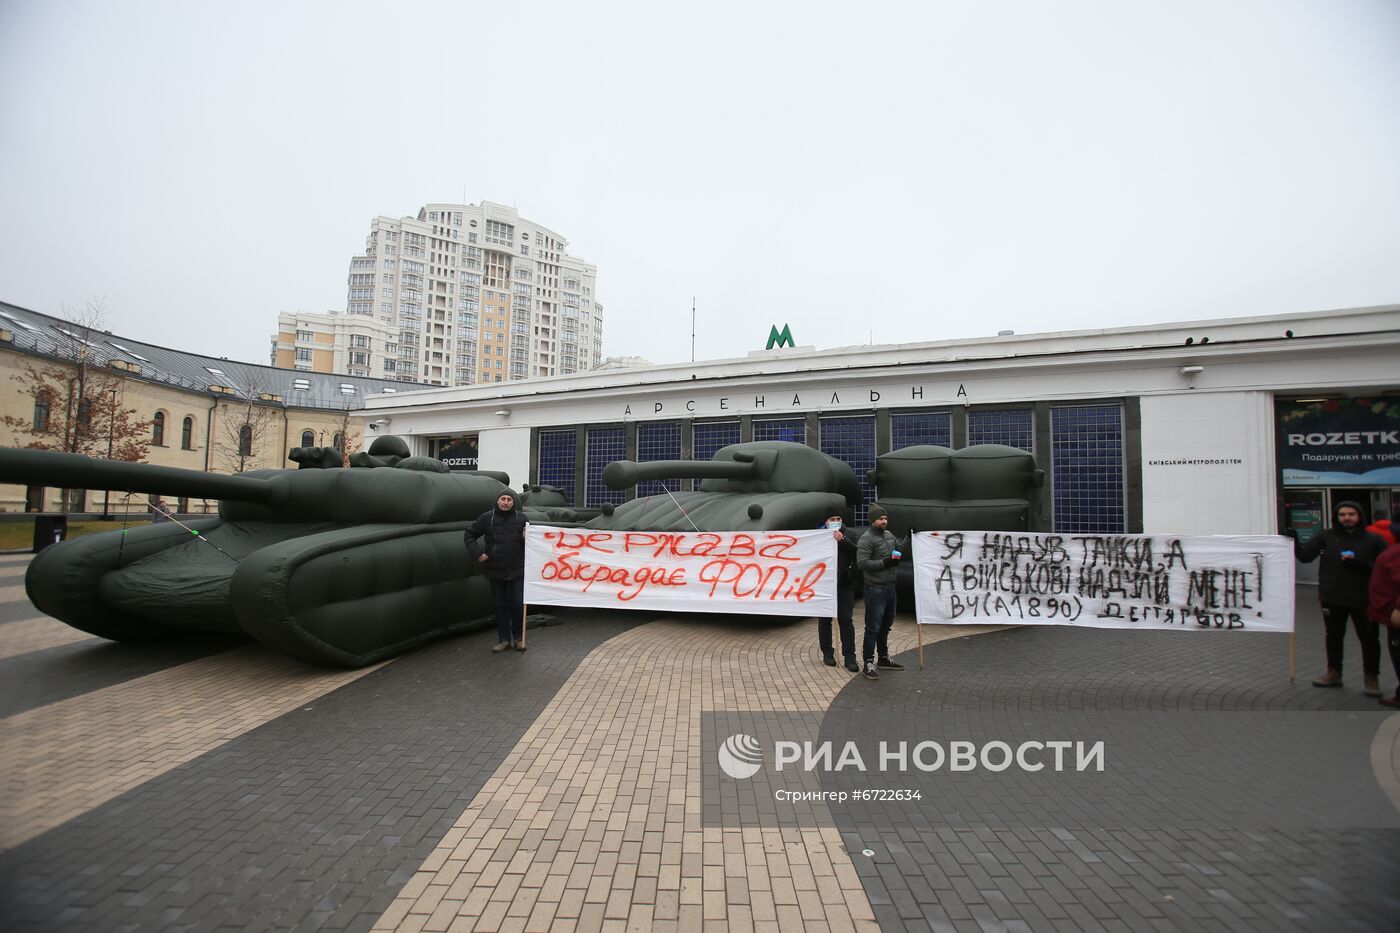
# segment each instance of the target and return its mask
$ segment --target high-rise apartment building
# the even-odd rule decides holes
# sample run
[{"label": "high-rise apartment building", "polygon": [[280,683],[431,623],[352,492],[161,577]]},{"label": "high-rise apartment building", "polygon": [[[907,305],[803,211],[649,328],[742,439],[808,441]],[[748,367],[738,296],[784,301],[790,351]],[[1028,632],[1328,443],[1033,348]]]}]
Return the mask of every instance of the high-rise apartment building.
[{"label": "high-rise apartment building", "polygon": [[376,378],[396,378],[399,359],[398,344],[399,332],[395,327],[373,318],[346,315],[335,311],[317,312],[281,312],[278,317],[279,332],[271,339],[271,365],[282,368]]},{"label": "high-rise apartment building", "polygon": [[489,383],[590,370],[602,360],[602,305],[596,301],[596,266],[567,254],[567,241],[553,231],[520,217],[512,207],[484,201],[479,204],[428,204],[413,218],[374,218],[363,255],[352,257],[348,278],[347,314],[370,317],[396,328],[398,351],[393,378],[439,386]]}]

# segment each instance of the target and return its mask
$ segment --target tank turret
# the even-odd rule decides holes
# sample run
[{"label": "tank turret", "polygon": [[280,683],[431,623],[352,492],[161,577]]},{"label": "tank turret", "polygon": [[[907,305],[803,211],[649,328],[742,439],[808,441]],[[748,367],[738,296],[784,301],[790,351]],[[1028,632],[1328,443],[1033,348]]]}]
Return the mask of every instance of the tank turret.
[{"label": "tank turret", "polygon": [[0,482],[33,482],[35,477],[52,486],[170,495],[220,500],[219,515],[226,520],[284,522],[324,521],[344,524],[469,521],[491,507],[502,482],[485,474],[441,473],[405,466],[418,458],[407,458],[393,468],[259,470],[233,476],[45,451],[8,449],[0,452]]},{"label": "tank turret", "polygon": [[867,477],[879,492],[875,501],[889,513],[889,530],[902,538],[912,530],[989,530],[1032,531],[1031,510],[1033,490],[1043,485],[1044,474],[1028,451],[1004,445],[982,444],[956,450],[934,445],[914,445],[881,455]]},{"label": "tank turret", "polygon": [[602,478],[612,489],[626,489],[645,481],[699,479],[699,489],[643,497],[626,502],[585,524],[596,529],[721,531],[797,529],[813,528],[824,518],[861,502],[861,492],[855,476],[847,464],[805,445],[779,441],[739,443],[718,450],[710,461],[690,460],[609,463]]},{"label": "tank turret", "polygon": [[25,579],[30,598],[39,609],[86,632],[121,641],[151,641],[191,630],[243,632],[289,654],[320,664],[358,667],[407,650],[420,642],[482,622],[491,610],[489,588],[462,546],[462,532],[473,519],[491,509],[504,482],[492,475],[436,472],[426,458],[393,456],[393,464],[342,468],[311,448],[292,452],[301,469],[256,471],[232,476],[38,450],[0,448],[0,482],[32,484],[219,499],[218,517],[182,523],[164,523],[76,538],[47,548],[32,560]]}]

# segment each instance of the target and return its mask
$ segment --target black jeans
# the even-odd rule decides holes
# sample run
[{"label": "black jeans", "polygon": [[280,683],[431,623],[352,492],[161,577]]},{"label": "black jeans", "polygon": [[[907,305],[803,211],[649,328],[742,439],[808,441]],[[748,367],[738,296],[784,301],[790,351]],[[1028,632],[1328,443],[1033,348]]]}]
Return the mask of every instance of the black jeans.
[{"label": "black jeans", "polygon": [[1363,674],[1367,676],[1378,676],[1380,660],[1380,642],[1378,624],[1369,618],[1365,608],[1323,604],[1322,612],[1326,628],[1326,652],[1328,668],[1340,672],[1343,668],[1343,651],[1348,619],[1351,620],[1361,645]]},{"label": "black jeans", "polygon": [[489,580],[498,628],[498,641],[505,643],[519,642],[522,636],[523,616],[523,577],[510,580]]},{"label": "black jeans", "polygon": [[863,658],[867,663],[875,659],[877,649],[879,658],[888,658],[888,635],[895,619],[897,595],[895,585],[873,586],[867,584],[864,591],[865,611]]},{"label": "black jeans", "polygon": [[[844,660],[855,660],[855,640],[853,620],[854,592],[853,588],[838,587],[837,619],[839,627],[842,656]],[[818,620],[819,644],[824,657],[833,654],[833,632],[832,619],[824,618]]]}]

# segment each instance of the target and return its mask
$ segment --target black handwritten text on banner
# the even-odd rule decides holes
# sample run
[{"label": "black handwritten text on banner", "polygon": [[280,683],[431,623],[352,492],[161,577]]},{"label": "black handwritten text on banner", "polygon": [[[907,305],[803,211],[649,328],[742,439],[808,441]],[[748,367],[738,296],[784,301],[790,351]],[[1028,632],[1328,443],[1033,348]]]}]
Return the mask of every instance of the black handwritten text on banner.
[{"label": "black handwritten text on banner", "polygon": [[923,623],[978,623],[1057,624],[1109,628],[1269,631],[1291,632],[1294,624],[1294,563],[1290,540],[1276,536],[1072,535],[983,532],[925,532],[914,535],[913,551],[918,622]]},{"label": "black handwritten text on banner", "polygon": [[525,601],[534,604],[689,612],[753,613],[770,615],[833,616],[836,608],[835,539],[826,530],[731,532],[598,531],[529,525],[526,538]]}]

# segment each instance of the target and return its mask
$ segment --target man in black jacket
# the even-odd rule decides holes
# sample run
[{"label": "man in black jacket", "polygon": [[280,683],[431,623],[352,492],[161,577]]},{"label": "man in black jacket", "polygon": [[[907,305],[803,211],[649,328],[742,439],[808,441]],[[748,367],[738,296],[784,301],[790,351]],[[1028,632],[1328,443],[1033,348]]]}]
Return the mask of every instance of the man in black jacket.
[{"label": "man in black jacket", "polygon": [[1368,618],[1368,585],[1373,563],[1387,547],[1383,539],[1363,528],[1361,506],[1353,501],[1343,501],[1336,504],[1334,525],[1316,535],[1305,544],[1294,541],[1295,557],[1305,564],[1321,557],[1318,575],[1318,590],[1326,631],[1327,673],[1312,683],[1317,687],[1341,687],[1343,649],[1348,618],[1352,623],[1361,644],[1365,694],[1380,697],[1379,682],[1380,648],[1378,626]]},{"label": "man in black jacket", "polygon": [[[844,666],[846,670],[854,673],[861,671],[855,656],[855,638],[853,621],[856,545],[853,537],[845,526],[843,515],[833,514],[824,522],[824,527],[831,531],[837,542],[837,556],[835,569],[837,584],[837,615]],[[833,642],[832,619],[824,618],[818,620],[819,643],[825,666],[836,666]]]},{"label": "man in black jacket", "polygon": [[[506,488],[500,494],[495,508],[479,516],[464,533],[466,549],[471,557],[483,564],[482,569],[490,584],[498,627],[498,643],[492,650],[499,653],[512,646],[523,652],[522,634],[524,600],[523,596],[525,519],[515,507],[515,493]],[[483,546],[476,543],[479,537]]]},{"label": "man in black jacket", "polygon": [[872,505],[869,510],[870,526],[857,542],[857,567],[863,574],[864,586],[865,620],[863,655],[864,663],[863,674],[867,679],[879,680],[878,670],[902,671],[904,667],[888,656],[888,636],[893,624],[897,607],[896,568],[901,556],[896,538],[888,529],[888,513],[880,505]]}]

